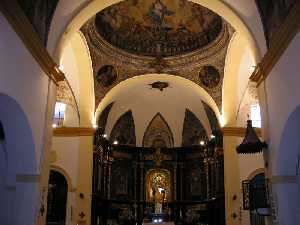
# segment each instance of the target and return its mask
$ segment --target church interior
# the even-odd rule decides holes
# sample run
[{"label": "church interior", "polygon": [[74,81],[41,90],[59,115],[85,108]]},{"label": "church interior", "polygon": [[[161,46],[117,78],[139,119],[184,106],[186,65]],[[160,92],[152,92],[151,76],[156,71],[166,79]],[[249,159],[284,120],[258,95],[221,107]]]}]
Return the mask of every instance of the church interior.
[{"label": "church interior", "polygon": [[300,0],[67,0],[0,0],[0,215],[0,225],[300,225],[300,141],[299,137],[300,119],[300,77],[298,65],[300,56]]}]

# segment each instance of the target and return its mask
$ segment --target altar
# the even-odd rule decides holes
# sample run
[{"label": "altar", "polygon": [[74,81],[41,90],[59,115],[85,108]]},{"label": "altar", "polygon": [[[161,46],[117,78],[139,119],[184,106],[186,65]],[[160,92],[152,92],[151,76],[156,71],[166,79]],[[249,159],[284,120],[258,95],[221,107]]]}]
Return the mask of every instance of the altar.
[{"label": "altar", "polygon": [[175,223],[173,222],[154,222],[150,223],[143,223],[143,225],[175,225]]},{"label": "altar", "polygon": [[109,146],[108,149],[106,145],[98,147],[94,152],[94,159],[92,209],[92,225],[106,225],[110,224],[131,225],[163,225],[186,224],[199,224],[224,225],[224,197],[223,174],[223,156],[222,151],[217,151],[208,159],[201,147],[175,148],[143,148],[127,146]]}]

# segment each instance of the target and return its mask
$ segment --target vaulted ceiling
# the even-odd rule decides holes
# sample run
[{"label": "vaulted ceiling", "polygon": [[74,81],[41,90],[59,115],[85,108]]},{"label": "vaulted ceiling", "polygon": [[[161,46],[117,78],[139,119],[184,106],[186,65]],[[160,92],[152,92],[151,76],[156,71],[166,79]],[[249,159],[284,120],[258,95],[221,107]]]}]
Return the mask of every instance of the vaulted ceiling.
[{"label": "vaulted ceiling", "polygon": [[222,89],[226,54],[228,45],[234,31],[228,23],[219,16],[208,9],[197,4],[184,0],[153,0],[147,1],[135,0],[126,0],[104,9],[91,18],[80,28],[86,40],[89,48],[92,64],[94,77],[95,107],[97,107],[108,91],[121,82],[129,78],[146,74],[157,73],[164,73],[183,77],[192,81],[207,91],[221,110],[222,102]]}]

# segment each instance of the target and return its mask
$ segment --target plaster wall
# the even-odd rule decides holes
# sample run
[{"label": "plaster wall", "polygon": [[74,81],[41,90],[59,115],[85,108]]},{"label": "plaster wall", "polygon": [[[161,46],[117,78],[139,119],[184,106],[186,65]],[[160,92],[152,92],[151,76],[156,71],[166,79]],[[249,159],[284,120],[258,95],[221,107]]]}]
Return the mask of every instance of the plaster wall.
[{"label": "plaster wall", "polygon": [[[266,154],[269,167],[269,176],[288,176],[295,177],[297,174],[297,155],[299,150],[298,131],[296,128],[289,127],[295,132],[289,133],[285,138],[285,134],[289,129],[285,130],[288,119],[292,113],[300,103],[300,93],[299,84],[300,80],[298,64],[299,64],[300,38],[299,32],[292,41],[289,46],[271,72],[264,83],[260,87],[260,98],[265,99],[263,106],[263,120],[266,120],[267,128],[265,135],[268,141],[269,147]],[[293,225],[299,223],[299,218],[295,218],[295,214],[299,215],[299,201],[297,201],[299,193],[299,187],[297,187],[296,181],[292,182],[287,182],[283,180],[273,185],[273,189],[275,197],[278,201],[278,220],[280,225]],[[283,141],[290,136],[290,141],[288,145],[282,145]],[[295,121],[293,124],[297,125],[299,123]]]},{"label": "plaster wall", "polygon": [[266,43],[263,28],[259,11],[256,4],[255,0],[248,1],[234,0],[225,0],[224,2],[237,14],[246,25],[250,31],[251,35],[253,35],[254,38],[259,50],[259,54],[260,56],[264,55],[267,49],[266,47]]},{"label": "plaster wall", "polygon": [[250,50],[248,44],[244,38],[242,37],[240,33],[235,33],[232,38],[229,45],[226,58],[224,71],[223,88],[222,96],[223,96],[222,108],[223,126],[237,126],[237,117],[239,108],[244,96],[251,73],[252,72],[248,69],[255,64],[255,61],[253,55]]},{"label": "plaster wall", "polygon": [[23,110],[29,122],[33,135],[35,147],[35,152],[38,166],[40,163],[41,152],[43,151],[44,133],[48,87],[49,79],[44,73],[16,34],[0,12],[0,48],[1,52],[0,57],[0,92],[9,96],[17,102]]},{"label": "plaster wall", "polygon": [[80,126],[87,127],[91,127],[95,121],[94,112],[95,108],[94,91],[94,83],[93,78],[92,65],[88,49],[85,40],[78,31],[73,37],[70,43],[74,52],[75,64],[77,67],[79,83],[79,104],[80,122]]},{"label": "plaster wall", "polygon": [[72,225],[77,224],[76,218],[73,216],[77,214],[76,193],[76,189],[78,180],[78,176],[79,154],[79,137],[53,137],[52,151],[56,153],[55,161],[51,163],[52,168],[57,169],[59,172],[62,171],[65,173],[64,175],[68,181],[68,192],[66,221],[66,225]]},{"label": "plaster wall", "polygon": [[79,99],[79,77],[78,79],[79,74],[78,67],[76,63],[76,59],[74,53],[71,43],[71,42],[67,44],[64,49],[62,55],[60,62],[60,64],[65,75],[65,76],[69,83],[74,94],[75,98],[78,103]]},{"label": "plaster wall", "polygon": [[6,179],[5,188],[5,200],[7,203],[2,211],[7,211],[7,224],[12,225],[17,225],[21,224],[28,225],[38,223],[39,218],[43,219],[39,212],[41,202],[40,197],[41,184],[48,185],[43,182],[44,160],[47,158],[45,153],[51,141],[49,138],[49,121],[48,113],[53,114],[53,107],[50,107],[50,101],[51,97],[55,96],[56,87],[51,87],[49,79],[32,56],[18,36],[7,21],[5,17],[0,12],[0,69],[0,83],[1,103],[0,107],[1,113],[1,119],[5,126],[9,151],[9,158],[8,162],[9,172],[9,179]]},{"label": "plaster wall", "polygon": [[56,160],[51,164],[53,165],[63,169],[71,178],[72,183],[72,187],[75,188],[77,183],[78,167],[79,141],[79,137],[53,137],[52,142],[52,151],[56,151]]},{"label": "plaster wall", "polygon": [[226,225],[241,225],[240,204],[241,199],[240,184],[240,178],[239,157],[235,149],[239,142],[238,138],[227,136],[223,136],[224,159],[224,177],[225,199],[225,213]]},{"label": "plaster wall", "polygon": [[69,127],[75,127],[79,126],[79,120],[77,111],[73,106],[67,105],[66,106],[65,115],[63,123],[64,126]]}]

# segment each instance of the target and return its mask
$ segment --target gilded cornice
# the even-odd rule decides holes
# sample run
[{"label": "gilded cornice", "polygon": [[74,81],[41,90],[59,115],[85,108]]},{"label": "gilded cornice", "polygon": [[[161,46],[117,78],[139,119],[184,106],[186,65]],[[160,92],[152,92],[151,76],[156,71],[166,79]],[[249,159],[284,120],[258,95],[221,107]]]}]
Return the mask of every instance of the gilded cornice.
[{"label": "gilded cornice", "polygon": [[[91,127],[59,127],[54,129],[53,130],[53,136],[60,137],[70,137],[89,136],[93,136],[95,129]],[[246,132],[246,128],[242,127],[223,127],[222,130],[223,135],[225,136],[240,137],[244,137]],[[262,136],[260,128],[255,128],[255,130],[258,136],[260,137]]]},{"label": "gilded cornice", "polygon": [[88,136],[93,136],[95,131],[95,129],[91,127],[58,127],[53,129],[53,136],[60,137],[71,137]]},{"label": "gilded cornice", "polygon": [[[222,130],[223,135],[226,136],[241,137],[245,137],[246,132],[246,128],[242,127],[223,127]],[[258,137],[262,137],[261,129],[259,128],[254,128],[258,136]]]}]

